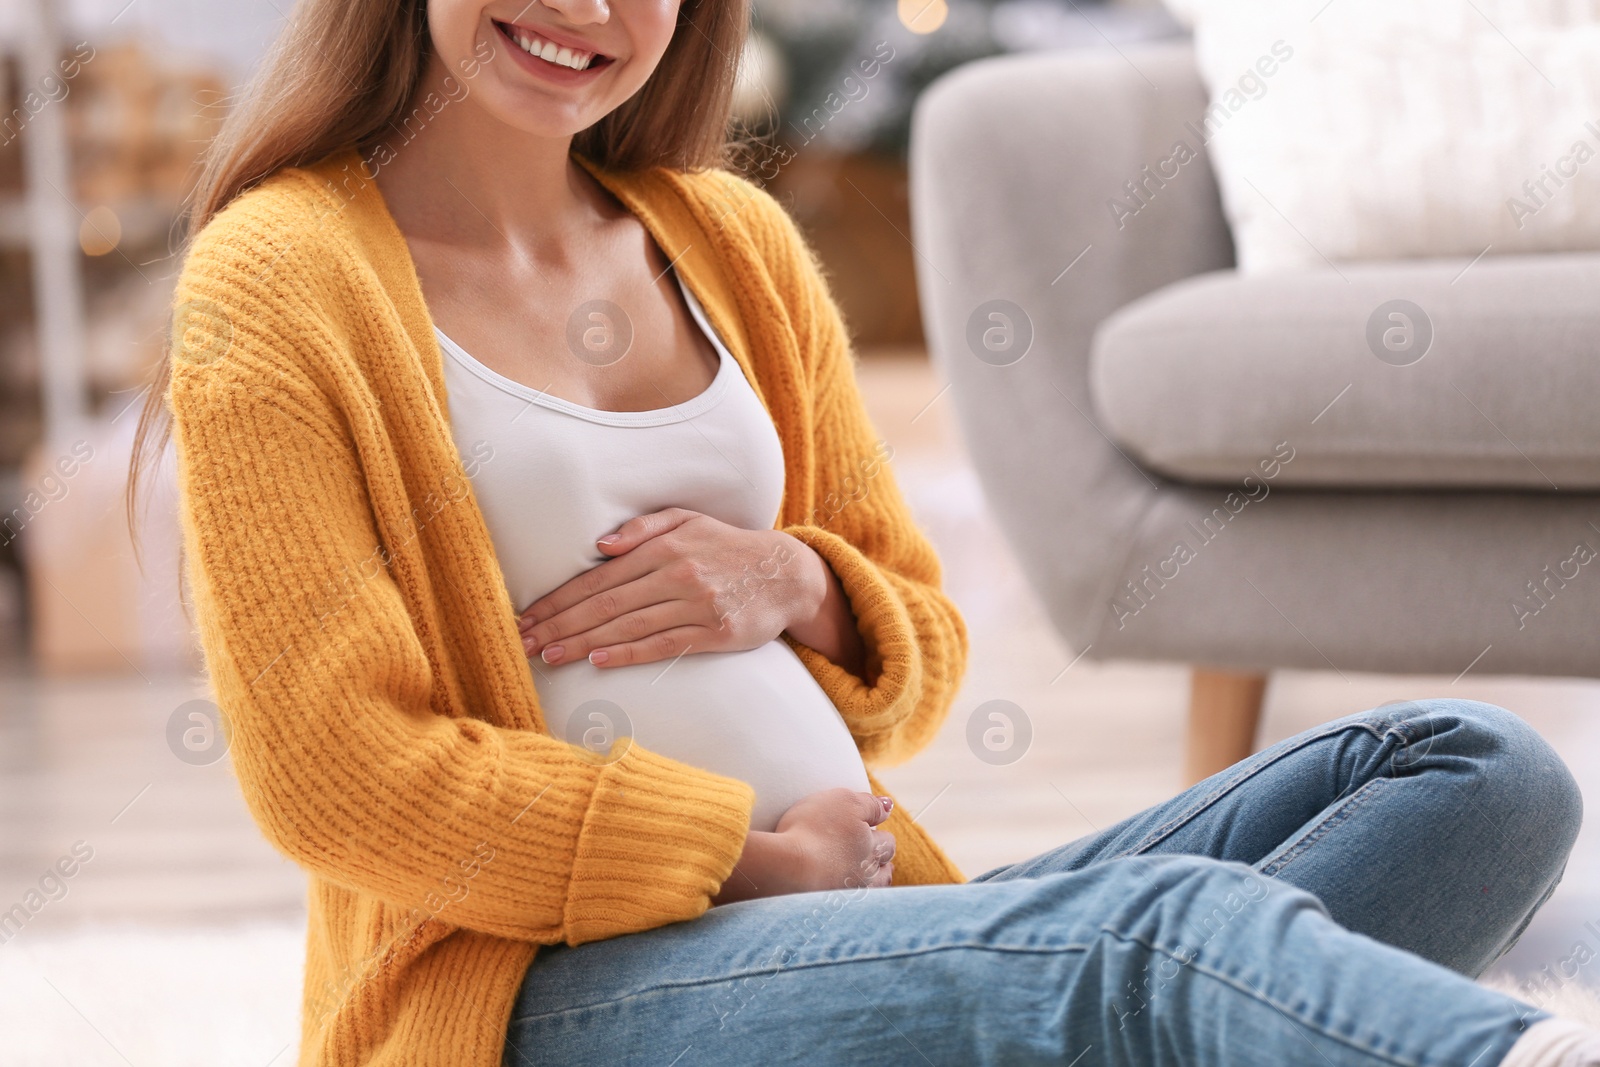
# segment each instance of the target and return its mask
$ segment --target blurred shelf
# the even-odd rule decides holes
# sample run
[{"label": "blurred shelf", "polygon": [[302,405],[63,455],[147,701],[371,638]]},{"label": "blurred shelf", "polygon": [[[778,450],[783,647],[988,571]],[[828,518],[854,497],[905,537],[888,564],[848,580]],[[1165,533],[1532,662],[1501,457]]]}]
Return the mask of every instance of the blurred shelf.
[{"label": "blurred shelf", "polygon": [[[105,204],[117,215],[123,232],[118,246],[136,246],[146,244],[165,235],[181,211],[181,204],[172,197],[147,194]],[[25,198],[19,194],[0,194],[0,248],[27,248],[30,243],[30,221]],[[75,208],[82,214],[83,205],[75,204]]]}]

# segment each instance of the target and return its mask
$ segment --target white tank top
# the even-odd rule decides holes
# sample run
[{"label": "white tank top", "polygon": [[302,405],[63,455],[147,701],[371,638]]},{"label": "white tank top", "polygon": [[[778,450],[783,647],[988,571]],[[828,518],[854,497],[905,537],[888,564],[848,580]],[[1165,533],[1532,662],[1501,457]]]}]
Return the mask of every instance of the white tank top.
[{"label": "white tank top", "polygon": [[[706,391],[677,406],[637,412],[600,411],[560,399],[506,378],[476,360],[438,329],[454,441],[462,454],[481,457],[472,482],[516,611],[605,560],[594,541],[636,516],[674,506],[690,509],[745,529],[772,529],[777,519],[784,483],[784,459],[774,425],[690,290],[677,279],[693,317],[718,352],[720,366]],[[746,652],[690,652],[673,661],[600,669],[583,660],[551,666],[536,658],[529,661],[549,729],[557,736],[604,752],[617,735],[630,734],[651,751],[749,783],[757,793],[751,829],[771,831],[784,811],[803,796],[831,787],[868,790],[864,766],[841,716],[798,657],[782,640]]]}]

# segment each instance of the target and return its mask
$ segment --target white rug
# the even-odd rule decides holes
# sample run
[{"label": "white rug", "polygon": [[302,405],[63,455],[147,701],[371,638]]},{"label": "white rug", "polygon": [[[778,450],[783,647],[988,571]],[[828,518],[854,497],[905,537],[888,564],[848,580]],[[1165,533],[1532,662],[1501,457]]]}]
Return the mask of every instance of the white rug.
[{"label": "white rug", "polygon": [[1482,981],[1483,986],[1498,990],[1557,1015],[1583,1023],[1593,1028],[1600,1029],[1600,989],[1574,981],[1565,983],[1546,993],[1532,994],[1518,987],[1516,983],[1501,978]]},{"label": "white rug", "polygon": [[291,1067],[298,1049],[298,1013],[304,943],[303,922],[283,923],[193,930],[124,925],[84,926],[62,933],[25,928],[0,947],[0,1059],[9,1067]]}]

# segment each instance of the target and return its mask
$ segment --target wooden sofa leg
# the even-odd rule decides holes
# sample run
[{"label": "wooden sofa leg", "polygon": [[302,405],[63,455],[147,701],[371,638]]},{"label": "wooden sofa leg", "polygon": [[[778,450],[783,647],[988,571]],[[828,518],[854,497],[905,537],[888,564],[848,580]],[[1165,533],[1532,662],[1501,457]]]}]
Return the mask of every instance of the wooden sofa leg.
[{"label": "wooden sofa leg", "polygon": [[1185,760],[1185,785],[1191,785],[1240,761],[1253,753],[1268,677],[1266,673],[1239,673],[1195,667],[1192,672],[1188,730]]}]

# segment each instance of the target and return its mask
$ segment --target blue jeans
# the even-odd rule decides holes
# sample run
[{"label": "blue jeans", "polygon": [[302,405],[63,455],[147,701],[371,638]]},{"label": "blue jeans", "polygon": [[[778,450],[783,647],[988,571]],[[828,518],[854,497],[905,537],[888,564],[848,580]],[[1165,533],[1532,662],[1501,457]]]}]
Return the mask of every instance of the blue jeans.
[{"label": "blue jeans", "polygon": [[1541,1010],[1470,981],[1512,945],[1558,882],[1581,821],[1581,795],[1564,763],[1532,729],[1504,709],[1465,700],[1429,700],[1390,705],[1339,719],[1290,738],[1115,826],[962,884],[806,893],[719,906],[693,921],[578,947],[543,947],[527,973],[509,1027],[504,1064],[523,1065],[975,1064],[1147,1067],[1494,1067]]}]

